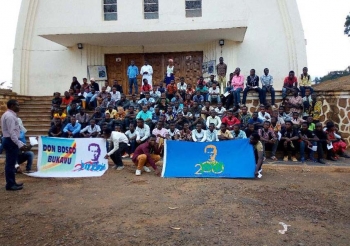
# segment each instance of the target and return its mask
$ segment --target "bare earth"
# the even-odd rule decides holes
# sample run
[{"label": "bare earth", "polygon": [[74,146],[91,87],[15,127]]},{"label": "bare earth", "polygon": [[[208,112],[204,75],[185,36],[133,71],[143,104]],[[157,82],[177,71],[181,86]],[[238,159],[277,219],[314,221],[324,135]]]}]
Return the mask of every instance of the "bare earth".
[{"label": "bare earth", "polygon": [[[43,179],[31,178],[21,174],[17,176],[18,182],[25,182],[25,188],[18,192],[10,192],[0,188],[0,245],[300,245],[350,245],[350,183],[349,172],[328,172],[289,167],[285,168],[271,167],[264,170],[263,180],[195,179],[162,179],[152,174],[144,174],[140,177],[134,176],[134,168],[130,164],[119,173],[111,168],[102,178],[70,179]],[[284,229],[278,222],[283,222],[291,226],[284,235],[277,231]],[[3,173],[3,163],[0,172]],[[2,176],[1,183],[5,184]]]}]

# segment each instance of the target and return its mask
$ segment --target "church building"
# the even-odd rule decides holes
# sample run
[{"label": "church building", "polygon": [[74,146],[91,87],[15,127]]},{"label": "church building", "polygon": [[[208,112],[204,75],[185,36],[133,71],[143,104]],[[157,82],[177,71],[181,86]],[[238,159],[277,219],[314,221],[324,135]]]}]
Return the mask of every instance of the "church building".
[{"label": "church building", "polygon": [[[283,80],[291,69],[300,74],[303,67],[307,66],[305,38],[296,0],[125,0],[22,0],[18,23],[14,53],[13,80],[13,91],[23,95],[51,95],[57,91],[62,93],[69,88],[73,76],[77,76],[79,83],[84,78],[95,76],[92,71],[97,66],[106,67],[106,74],[100,73],[101,77],[94,77],[100,83],[104,83],[104,76],[112,84],[115,79],[126,89],[128,84],[127,69],[133,59],[139,70],[146,60],[153,68],[153,85],[164,80],[168,59],[174,59],[175,78],[185,77],[186,83],[194,84],[202,74],[206,79],[211,74],[216,74],[216,66],[222,56],[228,68],[227,79],[236,67],[240,67],[243,75],[247,76],[252,68],[256,69],[256,74],[261,76],[265,67],[270,68],[270,73],[274,78],[274,86],[277,91],[282,88]],[[139,86],[142,77],[138,76]]]}]

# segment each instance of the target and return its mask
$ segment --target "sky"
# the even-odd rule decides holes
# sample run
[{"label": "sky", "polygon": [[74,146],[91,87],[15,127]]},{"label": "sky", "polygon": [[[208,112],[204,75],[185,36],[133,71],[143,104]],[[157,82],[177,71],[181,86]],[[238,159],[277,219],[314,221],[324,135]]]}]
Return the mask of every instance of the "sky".
[{"label": "sky", "polygon": [[[297,0],[303,25],[306,41],[307,39],[307,54],[309,71],[312,77],[326,75],[329,71],[338,70],[343,70],[350,65],[350,38],[343,34],[345,18],[350,11],[350,0]],[[7,81],[5,87],[12,83],[12,78],[13,49],[15,41],[16,29],[21,0],[9,0],[11,1],[0,0],[1,6],[7,6],[0,9],[0,32],[3,36],[0,40],[0,85],[3,81]]]}]

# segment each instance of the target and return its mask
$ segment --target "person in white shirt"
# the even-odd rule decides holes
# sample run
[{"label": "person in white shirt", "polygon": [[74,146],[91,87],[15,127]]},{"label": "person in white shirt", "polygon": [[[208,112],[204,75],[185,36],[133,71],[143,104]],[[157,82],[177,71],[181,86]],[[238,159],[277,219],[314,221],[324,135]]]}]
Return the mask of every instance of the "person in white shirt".
[{"label": "person in white shirt", "polygon": [[178,140],[180,136],[180,131],[175,127],[175,123],[173,122],[171,122],[169,126],[169,129],[167,135],[167,139],[170,140]]},{"label": "person in white shirt", "polygon": [[217,105],[217,108],[216,106],[215,111],[217,115],[218,116],[222,119],[224,114],[226,111],[227,110],[223,107],[221,102],[220,101]]},{"label": "person in white shirt", "polygon": [[214,124],[215,129],[219,130],[221,125],[221,121],[220,117],[217,116],[215,110],[213,110],[210,112],[210,116],[208,116],[206,121],[206,125],[209,129],[210,124]]},{"label": "person in white shirt", "polygon": [[136,148],[136,140],[139,136],[139,134],[135,129],[135,127],[133,123],[130,123],[129,128],[129,130],[125,132],[125,135],[128,137],[129,141],[129,145],[130,145],[128,153],[129,157],[132,158],[133,156],[133,154]]},{"label": "person in white shirt", "polygon": [[203,124],[199,123],[196,125],[196,129],[192,130],[192,138],[194,142],[205,142],[206,140],[206,133],[203,129],[202,131],[202,125]]},{"label": "person in white shirt", "polygon": [[261,105],[260,108],[260,112],[258,114],[258,118],[262,120],[263,122],[267,121],[271,122],[271,118],[270,114],[266,112],[266,110],[265,106]]},{"label": "person in white shirt", "polygon": [[161,96],[161,92],[157,90],[158,89],[154,86],[153,88],[152,86],[152,91],[149,93],[151,98],[153,98],[155,101],[156,103]]},{"label": "person in white shirt", "polygon": [[215,125],[212,123],[210,123],[209,128],[206,132],[206,142],[212,142],[219,141],[218,137],[218,133],[216,129],[215,131]]},{"label": "person in white shirt", "polygon": [[110,156],[113,161],[115,165],[114,169],[115,168],[119,171],[124,169],[124,165],[122,161],[122,153],[126,152],[128,148],[128,143],[129,141],[127,137],[124,133],[114,131],[110,130],[112,129],[106,128],[103,133],[103,137],[109,142],[110,151],[108,152],[104,158],[108,159]]},{"label": "person in white shirt", "polygon": [[153,70],[152,66],[148,64],[148,61],[145,61],[145,65],[141,67],[140,73],[143,77],[142,78],[142,82],[145,79],[147,79],[149,85],[152,87],[152,80]]},{"label": "person in white shirt", "polygon": [[85,138],[95,138],[100,135],[101,130],[100,126],[95,123],[97,122],[93,119],[90,120],[90,125],[87,126],[80,131],[80,134]]},{"label": "person in white shirt", "polygon": [[184,100],[185,98],[187,87],[187,83],[186,85],[185,80],[183,76],[182,78],[181,76],[180,81],[181,82],[177,83],[178,94],[179,93]]},{"label": "person in white shirt", "polygon": [[217,102],[217,103],[221,102],[220,93],[220,88],[215,84],[213,84],[212,87],[209,88],[209,92],[208,101],[211,102],[212,102],[213,99],[218,101]]},{"label": "person in white shirt", "polygon": [[117,92],[117,88],[115,87],[113,87],[111,92],[110,92],[112,100],[115,100],[113,101],[118,102],[121,98],[121,94],[118,90]]},{"label": "person in white shirt", "polygon": [[111,92],[111,86],[110,88],[109,83],[107,79],[105,82],[106,91],[109,92]]},{"label": "person in white shirt", "polygon": [[136,131],[138,132],[138,136],[136,140],[138,146],[139,145],[145,142],[150,136],[150,127],[146,124],[145,124],[143,119],[142,118],[138,118],[140,119],[137,119],[137,124]]}]

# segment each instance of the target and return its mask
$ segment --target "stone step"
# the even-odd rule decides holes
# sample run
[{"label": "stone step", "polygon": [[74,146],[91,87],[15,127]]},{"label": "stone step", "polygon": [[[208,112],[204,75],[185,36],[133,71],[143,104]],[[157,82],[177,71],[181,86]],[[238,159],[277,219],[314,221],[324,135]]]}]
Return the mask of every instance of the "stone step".
[{"label": "stone step", "polygon": [[44,104],[51,105],[52,101],[51,103],[51,100],[46,100],[47,99],[43,100],[29,100],[22,103],[23,104],[29,105],[33,105]]},{"label": "stone step", "polygon": [[49,116],[45,116],[41,117],[27,117],[22,119],[22,121],[25,125],[30,124],[38,124],[36,123],[45,124],[50,124],[51,120]]},{"label": "stone step", "polygon": [[33,136],[37,137],[38,136],[47,136],[48,134],[48,132],[50,128],[50,126],[46,126],[48,127],[44,127],[40,129],[35,130],[31,130],[26,133],[27,136]]},{"label": "stone step", "polygon": [[29,104],[25,103],[25,104],[20,105],[20,108],[22,111],[32,109],[36,110],[37,109],[51,109],[51,104]]},{"label": "stone step", "polygon": [[22,120],[25,126],[25,122],[39,122],[43,121],[45,122],[49,122],[51,121],[50,116],[49,114],[46,114],[41,116],[39,115],[30,116],[22,115],[23,116],[19,115],[19,116]]}]

